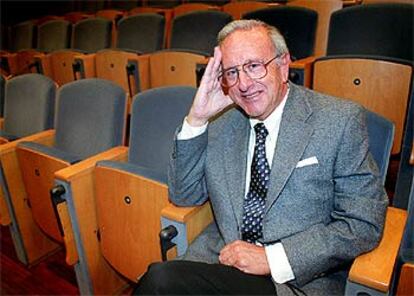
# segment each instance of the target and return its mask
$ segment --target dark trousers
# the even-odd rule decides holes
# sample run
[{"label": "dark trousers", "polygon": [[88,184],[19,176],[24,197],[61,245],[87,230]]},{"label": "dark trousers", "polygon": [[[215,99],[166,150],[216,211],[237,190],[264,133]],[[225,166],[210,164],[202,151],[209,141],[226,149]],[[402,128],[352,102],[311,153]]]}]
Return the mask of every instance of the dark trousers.
[{"label": "dark trousers", "polygon": [[270,276],[260,276],[247,274],[233,267],[226,266],[221,264],[211,264],[187,261],[170,261],[161,263],[154,263],[149,266],[148,270],[139,281],[133,293],[135,295],[227,295],[276,295],[276,291]]}]

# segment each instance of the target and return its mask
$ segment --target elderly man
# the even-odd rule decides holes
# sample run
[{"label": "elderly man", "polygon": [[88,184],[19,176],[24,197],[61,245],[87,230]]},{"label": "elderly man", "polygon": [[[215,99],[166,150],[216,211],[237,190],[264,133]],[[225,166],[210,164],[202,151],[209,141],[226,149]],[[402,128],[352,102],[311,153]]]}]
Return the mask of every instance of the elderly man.
[{"label": "elderly man", "polygon": [[152,264],[134,291],[138,294],[233,294],[326,295],[343,294],[348,267],[356,256],[373,248],[378,244],[382,234],[387,197],[378,175],[378,169],[369,151],[364,109],[357,104],[320,94],[288,82],[290,56],[284,40],[277,29],[255,20],[233,21],[223,28],[218,37],[219,45],[209,63],[189,113],[177,133],[169,173],[169,189],[171,202],[181,206],[190,206],[202,204],[209,199],[212,204],[215,220],[190,246],[181,260]]}]

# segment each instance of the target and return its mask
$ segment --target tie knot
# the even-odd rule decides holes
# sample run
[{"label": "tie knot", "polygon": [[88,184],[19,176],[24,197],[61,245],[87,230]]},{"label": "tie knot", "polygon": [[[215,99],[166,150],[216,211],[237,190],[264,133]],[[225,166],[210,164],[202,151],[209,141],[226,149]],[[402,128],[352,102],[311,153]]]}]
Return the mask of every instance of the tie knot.
[{"label": "tie knot", "polygon": [[264,124],[262,123],[257,123],[254,127],[256,135],[256,139],[258,137],[266,138],[268,134],[268,132]]}]

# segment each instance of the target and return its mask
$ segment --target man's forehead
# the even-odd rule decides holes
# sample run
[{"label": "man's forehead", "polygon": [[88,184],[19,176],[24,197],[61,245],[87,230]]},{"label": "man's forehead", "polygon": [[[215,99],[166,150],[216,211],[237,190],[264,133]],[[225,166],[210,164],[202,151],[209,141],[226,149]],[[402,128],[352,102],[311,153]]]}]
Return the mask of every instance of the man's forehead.
[{"label": "man's forehead", "polygon": [[236,65],[245,63],[250,61],[254,61],[266,59],[273,53],[273,46],[270,39],[262,27],[260,31],[258,28],[253,30],[238,30],[230,34],[221,45],[220,48],[222,52],[222,62],[224,67],[230,67]]}]

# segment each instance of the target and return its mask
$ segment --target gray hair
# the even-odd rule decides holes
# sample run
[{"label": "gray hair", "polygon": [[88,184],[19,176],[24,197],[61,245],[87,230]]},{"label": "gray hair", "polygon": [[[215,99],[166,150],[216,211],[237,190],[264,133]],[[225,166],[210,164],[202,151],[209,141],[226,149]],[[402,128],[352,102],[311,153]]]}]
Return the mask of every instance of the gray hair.
[{"label": "gray hair", "polygon": [[225,26],[222,29],[219,33],[217,39],[220,46],[228,36],[232,33],[239,30],[243,30],[247,31],[257,27],[261,27],[266,30],[274,46],[277,56],[284,54],[289,53],[286,43],[284,38],[277,28],[269,25],[261,21],[257,20],[236,20],[229,23]]}]

